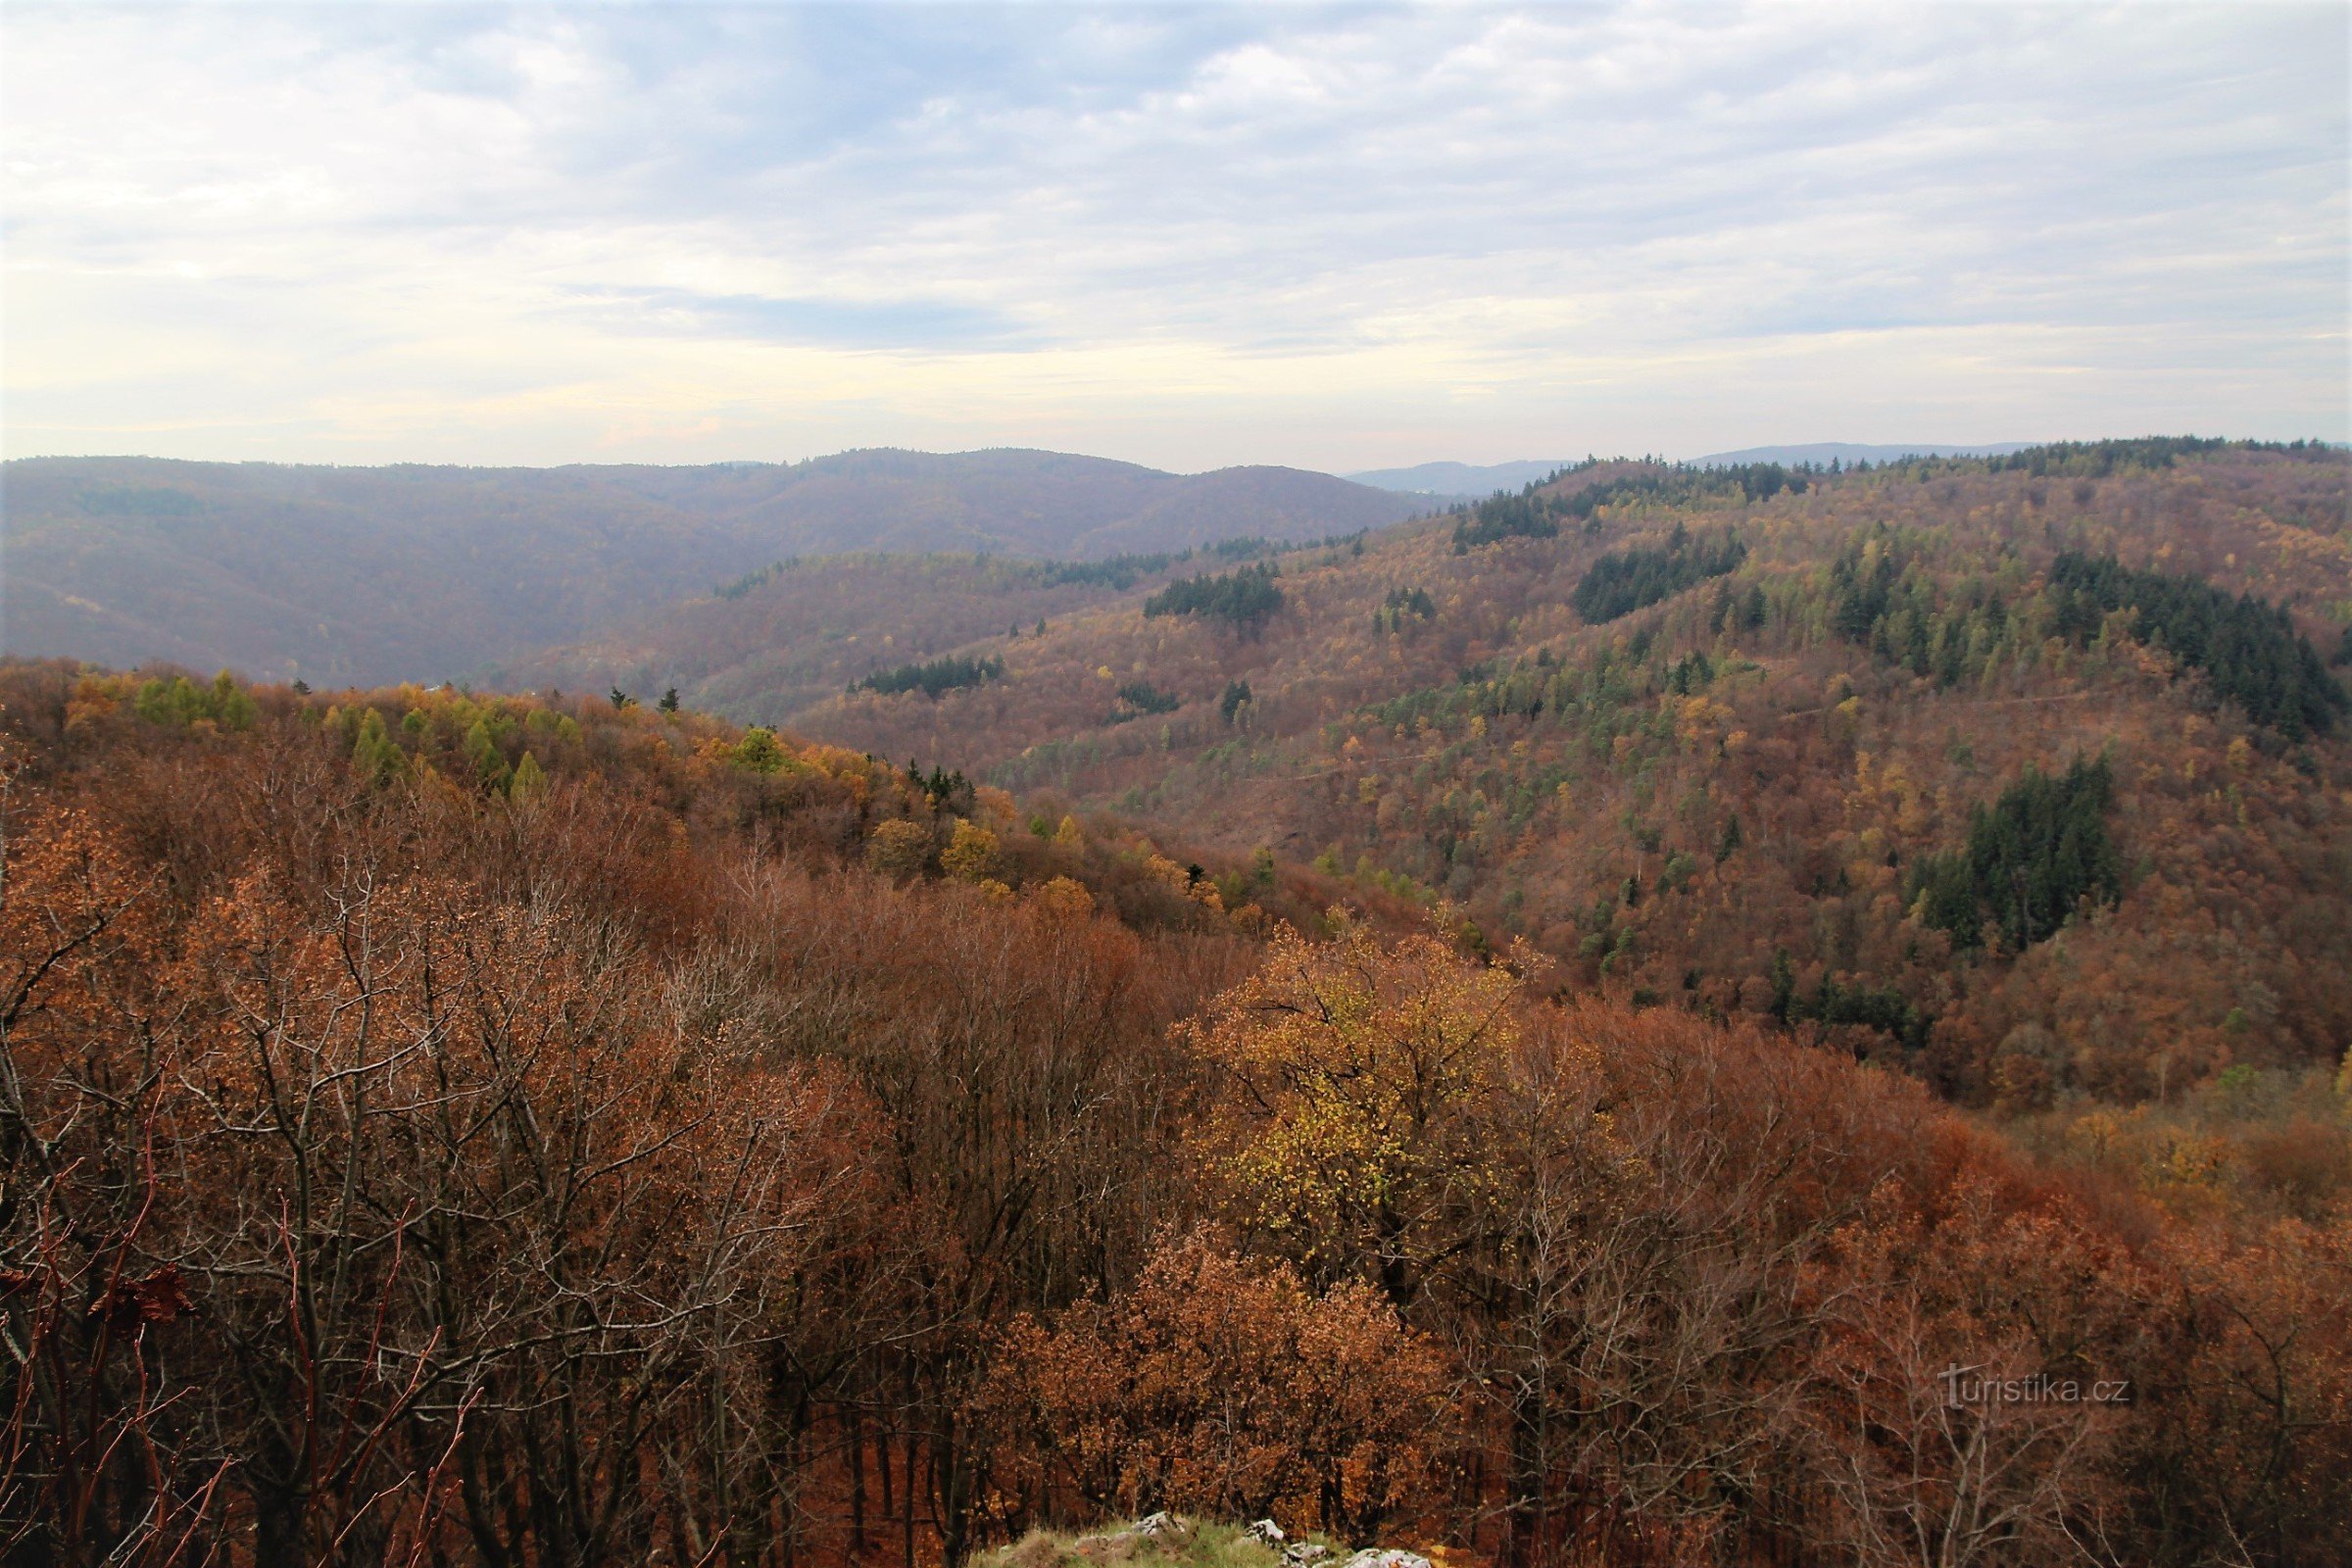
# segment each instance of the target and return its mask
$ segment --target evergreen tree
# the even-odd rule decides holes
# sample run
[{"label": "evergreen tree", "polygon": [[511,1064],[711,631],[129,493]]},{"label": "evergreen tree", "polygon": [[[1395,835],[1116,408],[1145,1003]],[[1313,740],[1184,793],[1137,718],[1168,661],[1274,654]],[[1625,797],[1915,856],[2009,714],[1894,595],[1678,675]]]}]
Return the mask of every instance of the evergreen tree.
[{"label": "evergreen tree", "polygon": [[1479,505],[1456,524],[1453,537],[1454,554],[1466,554],[1469,549],[1512,538],[1550,539],[1558,534],[1554,498],[1540,498],[1531,492],[1516,497],[1499,493]]},{"label": "evergreen tree", "polygon": [[1602,557],[1588,570],[1571,595],[1571,605],[1590,624],[1605,623],[1679,593],[1706,579],[1731,573],[1745,560],[1746,548],[1736,536],[1728,533],[1713,541],[1695,541],[1679,521],[1663,546],[1627,548]]},{"label": "evergreen tree", "polygon": [[1274,584],[1274,568],[1268,564],[1223,575],[1206,574],[1178,580],[1146,600],[1143,612],[1148,618],[1166,615],[1189,615],[1221,619],[1248,630],[1256,631],[1285,604],[1283,592]]},{"label": "evergreen tree", "polygon": [[978,685],[1003,676],[1005,667],[1001,658],[973,658],[965,656],[948,656],[931,662],[909,663],[875,673],[850,685],[849,692],[869,691],[886,696],[918,690],[935,700],[950,690]]},{"label": "evergreen tree", "polygon": [[2060,633],[2081,645],[2096,635],[2110,612],[2132,611],[2133,633],[2168,652],[2184,666],[2202,670],[2216,695],[2238,704],[2251,718],[2293,740],[2331,729],[2340,711],[2352,703],[2286,612],[2249,594],[2235,599],[2195,577],[2125,568],[2114,557],[2095,559],[2068,552],[2054,562],[2049,581]]},{"label": "evergreen tree", "polygon": [[1181,707],[1182,699],[1174,694],[1162,691],[1146,682],[1134,682],[1121,687],[1118,693],[1119,700],[1132,711],[1117,716],[1123,718],[1141,714],[1173,712]]},{"label": "evergreen tree", "polygon": [[1954,854],[1928,858],[1914,870],[1911,892],[1914,910],[1924,924],[1946,931],[1960,950],[1981,946],[1987,920],[1997,928],[2003,948],[2013,953],[2054,934],[2084,901],[2112,905],[2122,896],[2121,860],[2104,824],[2113,800],[2112,773],[2104,757],[2094,761],[2078,760],[2056,779],[2032,768],[1991,807],[1974,808],[1965,848]]}]

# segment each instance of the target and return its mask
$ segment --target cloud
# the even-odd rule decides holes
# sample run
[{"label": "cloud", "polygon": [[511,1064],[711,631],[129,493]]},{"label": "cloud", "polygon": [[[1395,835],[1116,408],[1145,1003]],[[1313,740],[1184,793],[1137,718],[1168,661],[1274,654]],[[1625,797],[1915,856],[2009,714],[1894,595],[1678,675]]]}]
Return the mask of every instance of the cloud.
[{"label": "cloud", "polygon": [[1800,438],[1982,440],[2160,428],[2345,437],[2347,13],[2331,7],[1654,7],[1404,10],[718,7],[8,9],[4,28],[9,452],[149,449],[301,459],[801,456],[828,445],[1062,443],[1182,467],[1259,459],[1337,466],[1593,447],[1698,451]]},{"label": "cloud", "polygon": [[1034,346],[1037,340],[1011,318],[989,309],[937,300],[795,299],[701,292],[677,288],[583,290],[574,300],[581,314],[613,331],[690,337],[710,337],[872,350],[1014,348]]}]

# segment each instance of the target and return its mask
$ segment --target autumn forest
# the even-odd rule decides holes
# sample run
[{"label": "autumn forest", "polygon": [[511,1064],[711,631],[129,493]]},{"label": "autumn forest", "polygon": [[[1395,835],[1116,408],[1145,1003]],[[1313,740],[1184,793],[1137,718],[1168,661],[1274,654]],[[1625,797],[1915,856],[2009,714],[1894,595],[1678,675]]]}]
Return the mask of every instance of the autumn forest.
[{"label": "autumn forest", "polygon": [[[1165,1510],[1201,1525],[1273,1520],[1293,1543],[1411,1548],[1442,1568],[1856,1564],[2321,1568],[2352,1558],[2352,472],[2340,447],[2172,438],[1829,468],[1592,460],[1487,500],[1358,507],[1331,527],[1267,510],[1156,537],[1113,521],[1090,552],[810,550],[546,626],[526,648],[467,641],[468,667],[396,686],[55,656],[0,663],[0,1548],[12,1564],[920,1568],[1124,1561],[1129,1546],[1039,1547]],[[1209,1568],[1276,1568],[1274,1547],[1239,1538]]]}]

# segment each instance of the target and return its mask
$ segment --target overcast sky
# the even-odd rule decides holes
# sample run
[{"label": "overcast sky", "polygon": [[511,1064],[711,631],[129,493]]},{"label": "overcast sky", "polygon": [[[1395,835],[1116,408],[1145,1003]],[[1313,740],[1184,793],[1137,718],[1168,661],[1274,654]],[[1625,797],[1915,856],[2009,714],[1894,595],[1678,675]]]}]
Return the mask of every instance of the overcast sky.
[{"label": "overcast sky", "polygon": [[123,9],[10,3],[0,15],[6,454],[103,453],[356,463],[786,460],[858,446],[1049,446],[1188,470],[1258,461],[1331,469],[1650,450],[1676,456],[1783,441],[1990,441],[2162,432],[2347,438],[2347,18],[2345,5],[1396,9],[238,6]]}]

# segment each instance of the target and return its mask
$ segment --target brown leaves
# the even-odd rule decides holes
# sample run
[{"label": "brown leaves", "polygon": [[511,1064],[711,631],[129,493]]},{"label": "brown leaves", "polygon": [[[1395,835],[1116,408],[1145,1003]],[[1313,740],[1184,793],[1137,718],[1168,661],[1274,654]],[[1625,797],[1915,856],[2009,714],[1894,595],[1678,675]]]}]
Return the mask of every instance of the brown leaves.
[{"label": "brown leaves", "polygon": [[195,1310],[186,1279],[176,1265],[165,1264],[138,1278],[113,1280],[87,1309],[91,1317],[103,1320],[119,1334],[128,1334],[150,1325],[167,1325]]},{"label": "brown leaves", "polygon": [[1250,1264],[1200,1232],[1159,1248],[1130,1293],[1107,1303],[1073,1305],[1048,1329],[1025,1317],[1007,1329],[987,1397],[1017,1435],[1016,1454],[1036,1485],[1068,1488],[1099,1506],[1139,1513],[1165,1506],[1229,1518],[1276,1517],[1356,1538],[1368,1536],[1430,1482],[1430,1455],[1446,1412],[1447,1367],[1435,1346],[1408,1328],[1366,1286],[1348,1282],[1318,1298],[1286,1268]]}]

